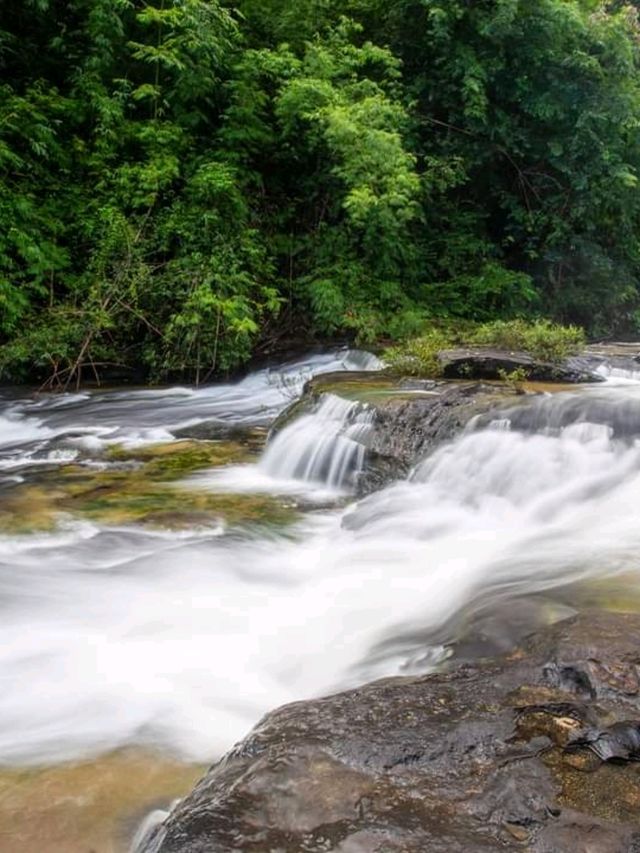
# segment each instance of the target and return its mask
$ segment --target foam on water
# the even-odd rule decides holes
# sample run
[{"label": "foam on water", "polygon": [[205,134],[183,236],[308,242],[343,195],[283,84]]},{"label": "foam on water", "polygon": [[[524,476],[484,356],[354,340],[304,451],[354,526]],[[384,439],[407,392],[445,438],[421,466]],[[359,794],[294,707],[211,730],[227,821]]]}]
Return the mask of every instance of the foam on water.
[{"label": "foam on water", "polygon": [[193,388],[177,387],[157,389],[129,390],[82,394],[40,395],[32,398],[0,400],[0,450],[6,445],[21,445],[38,440],[69,436],[71,441],[86,438],[97,447],[102,440],[135,445],[171,440],[173,431],[207,422],[228,426],[268,425],[287,405],[298,397],[305,383],[314,376],[322,373],[347,370],[374,370],[381,367],[381,363],[375,356],[355,350],[348,349],[305,357],[282,365],[253,372],[241,381]]},{"label": "foam on water", "polygon": [[636,384],[640,384],[640,364],[637,369],[616,367],[605,362],[596,369],[596,372],[605,378],[610,385]]},{"label": "foam on water", "polygon": [[15,446],[48,438],[52,435],[52,431],[45,426],[39,419],[31,417],[25,417],[19,413],[10,411],[0,416],[0,448],[10,448]]},{"label": "foam on water", "polygon": [[346,496],[348,492],[342,488],[332,487],[321,482],[285,477],[280,474],[269,474],[261,464],[256,464],[240,464],[214,469],[194,475],[177,486],[208,491],[236,494],[271,494],[283,497],[302,498],[310,504],[323,504],[333,502]]},{"label": "foam on water", "polygon": [[276,435],[274,440],[270,442],[260,464],[261,469],[273,477],[324,484],[331,488],[339,489],[352,486],[364,463],[365,453],[364,442],[374,414],[360,403],[349,401],[332,394],[324,394],[317,410],[298,418]]},{"label": "foam on water", "polygon": [[187,481],[186,485],[216,491],[227,491],[235,493],[271,493],[300,496],[312,502],[332,501],[354,491],[366,457],[366,442],[374,417],[374,411],[362,403],[349,401],[334,394],[323,394],[318,405],[311,411],[295,419],[272,436],[259,462],[255,464],[236,465],[197,474]]},{"label": "foam on water", "polygon": [[206,423],[222,428],[267,425],[291,402],[299,396],[305,383],[314,376],[322,373],[346,370],[376,370],[382,365],[375,356],[355,350],[348,349],[305,357],[282,365],[253,372],[239,382],[190,388],[181,387],[103,392],[36,395],[28,398],[0,399],[0,469],[68,461],[64,456],[46,455],[53,441],[89,452],[98,453],[113,443],[131,448],[173,440],[176,431]]},{"label": "foam on water", "polygon": [[[526,416],[517,408],[494,420],[509,421],[511,429],[477,426],[421,463],[408,481],[399,482],[343,510],[313,512],[287,533],[222,536],[217,530],[175,536],[136,529],[103,529],[73,524],[55,536],[0,538],[0,679],[0,760],[8,764],[59,761],[135,743],[160,745],[190,759],[209,761],[241,737],[264,712],[277,705],[390,674],[425,671],[447,655],[459,613],[502,596],[539,591],[579,579],[640,571],[640,448],[630,426],[640,401],[640,387],[622,386],[525,402]],[[330,424],[349,430],[348,404],[325,401],[315,417],[323,439]],[[328,472],[344,450],[338,441],[319,470]],[[298,439],[293,429],[290,458],[283,454],[280,471],[292,463]],[[308,459],[303,473],[315,467]]]}]

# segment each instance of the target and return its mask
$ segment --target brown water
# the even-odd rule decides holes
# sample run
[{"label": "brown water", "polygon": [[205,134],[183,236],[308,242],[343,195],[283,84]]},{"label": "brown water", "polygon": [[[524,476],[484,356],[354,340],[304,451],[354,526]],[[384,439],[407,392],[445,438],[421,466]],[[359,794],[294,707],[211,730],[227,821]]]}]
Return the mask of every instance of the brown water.
[{"label": "brown water", "polygon": [[38,769],[0,771],[0,851],[6,853],[126,853],[139,824],[150,811],[156,808],[166,808],[175,799],[184,795],[203,772],[204,767],[180,763],[138,749],[117,752],[94,760]]}]

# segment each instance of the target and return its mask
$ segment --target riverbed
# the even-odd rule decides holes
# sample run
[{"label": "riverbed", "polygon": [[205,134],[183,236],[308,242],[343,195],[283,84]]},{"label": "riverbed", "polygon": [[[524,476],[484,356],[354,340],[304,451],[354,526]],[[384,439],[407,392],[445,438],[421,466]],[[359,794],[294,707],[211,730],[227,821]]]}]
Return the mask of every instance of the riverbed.
[{"label": "riverbed", "polygon": [[11,390],[0,395],[0,670],[0,851],[123,853],[146,814],[186,792],[205,765],[221,755],[271,708],[390,675],[424,673],[458,654],[480,654],[483,640],[455,645],[467,625],[492,623],[494,646],[511,642],[510,601],[526,625],[559,619],[586,600],[605,606],[637,608],[634,591],[640,564],[640,373],[606,370],[607,383],[525,397],[473,423],[456,440],[436,450],[405,478],[358,502],[353,498],[372,416],[368,405],[330,395],[270,436],[276,417],[302,394],[304,383],[317,373],[378,368],[378,360],[364,353],[336,350],[258,371],[239,382],[202,388],[120,389],[51,396]]}]

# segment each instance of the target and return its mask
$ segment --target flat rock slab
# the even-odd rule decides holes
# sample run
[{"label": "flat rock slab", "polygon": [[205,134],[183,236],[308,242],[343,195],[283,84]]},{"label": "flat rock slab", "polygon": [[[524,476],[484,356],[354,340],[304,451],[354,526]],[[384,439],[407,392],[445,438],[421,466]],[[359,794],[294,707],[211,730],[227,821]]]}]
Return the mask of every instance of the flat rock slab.
[{"label": "flat rock slab", "polygon": [[587,346],[585,352],[587,354],[610,359],[628,359],[640,365],[640,342],[636,341],[634,342],[611,342],[593,343]]},{"label": "flat rock slab", "polygon": [[544,382],[577,383],[591,383],[604,381],[602,376],[595,372],[588,359],[581,357],[572,357],[557,363],[541,361],[524,352],[515,352],[486,348],[461,348],[441,351],[438,355],[444,378],[498,379],[514,371],[522,371],[528,380]]},{"label": "flat rock slab", "polygon": [[537,633],[508,655],[424,677],[390,679],[323,699],[293,704],[269,714],[249,736],[209,771],[191,794],[177,806],[142,849],[147,853],[222,853],[235,850],[256,853],[326,853],[465,853],[526,850],[538,853],[629,853],[640,850],[640,775],[637,763],[604,761],[592,744],[631,731],[640,717],[640,616],[589,612]]}]

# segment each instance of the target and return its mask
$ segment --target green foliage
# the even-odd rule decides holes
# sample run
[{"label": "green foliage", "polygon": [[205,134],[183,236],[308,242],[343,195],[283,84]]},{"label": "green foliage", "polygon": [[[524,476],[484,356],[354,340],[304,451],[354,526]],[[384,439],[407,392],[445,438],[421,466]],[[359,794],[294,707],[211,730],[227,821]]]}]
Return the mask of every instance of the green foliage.
[{"label": "green foliage", "polygon": [[303,45],[297,53],[285,45],[275,50],[252,50],[244,52],[230,87],[231,101],[222,135],[254,185],[258,220],[270,223],[270,245],[287,249],[275,262],[281,275],[281,290],[288,291],[293,308],[304,311],[321,334],[352,330],[361,342],[385,332],[397,314],[412,309],[417,272],[414,263],[416,234],[420,223],[420,180],[415,156],[407,149],[405,137],[411,123],[406,106],[400,98],[398,62],[389,51],[366,41],[358,44],[362,29],[341,19],[323,35]]},{"label": "green foliage", "polygon": [[[462,346],[489,347],[514,352],[524,352],[540,360],[556,363],[579,352],[586,343],[584,331],[576,326],[564,326],[545,320],[532,321],[515,320],[511,321],[495,321],[482,324],[456,324],[448,323],[430,326],[418,336],[386,350],[384,358],[390,370],[395,373],[431,377],[441,376],[442,368],[438,355],[441,351]],[[506,382],[517,385],[527,379],[517,370],[500,377]]]},{"label": "green foliage", "polygon": [[494,347],[511,351],[524,351],[539,359],[545,361],[556,362],[578,353],[586,344],[584,330],[575,326],[563,326],[547,320],[528,322],[522,320],[496,321],[479,326],[468,338],[469,343]]},{"label": "green foliage", "polygon": [[437,377],[441,375],[441,364],[438,358],[439,352],[450,348],[455,345],[455,338],[449,329],[434,327],[429,329],[418,337],[410,339],[399,345],[387,349],[384,354],[384,359],[391,372],[400,374],[427,377]]},{"label": "green foliage", "polygon": [[502,369],[498,369],[498,375],[502,382],[504,382],[515,394],[523,394],[525,389],[523,387],[528,377],[528,371],[524,368],[520,367],[509,371]]},{"label": "green foliage", "polygon": [[[4,0],[0,28],[0,377],[12,380],[39,378],[58,388],[116,371],[158,380],[177,375],[197,381],[238,368],[260,347],[286,337],[341,335],[362,343],[420,336],[422,329],[544,315],[599,335],[640,331],[640,29],[636,10],[624,3],[577,0],[467,2],[463,0],[298,0],[71,0],[67,2]],[[552,359],[572,343],[537,325],[525,344]],[[424,341],[420,357],[428,363],[437,340]]]},{"label": "green foliage", "polygon": [[510,270],[493,261],[487,261],[475,273],[458,275],[447,281],[429,285],[429,303],[434,313],[444,316],[470,317],[479,320],[488,320],[495,317],[520,315],[537,304],[539,300],[531,277],[525,273]]},{"label": "green foliage", "polygon": [[[468,3],[463,0],[405,0],[389,5],[380,29],[404,64],[405,77],[417,102],[418,144],[428,163],[444,162],[455,165],[450,185],[429,187],[430,200],[435,207],[428,238],[435,267],[445,267],[433,280],[446,283],[478,277],[479,263],[498,263],[507,271],[527,274],[535,287],[536,300],[528,287],[504,313],[521,313],[523,294],[529,311],[550,313],[565,322],[575,321],[601,334],[633,326],[632,307],[637,301],[639,212],[637,186],[640,155],[637,132],[640,103],[638,68],[638,18],[626,5],[616,11],[612,4],[549,0],[529,4],[502,0],[490,3]],[[464,316],[482,318],[469,310]]]}]

